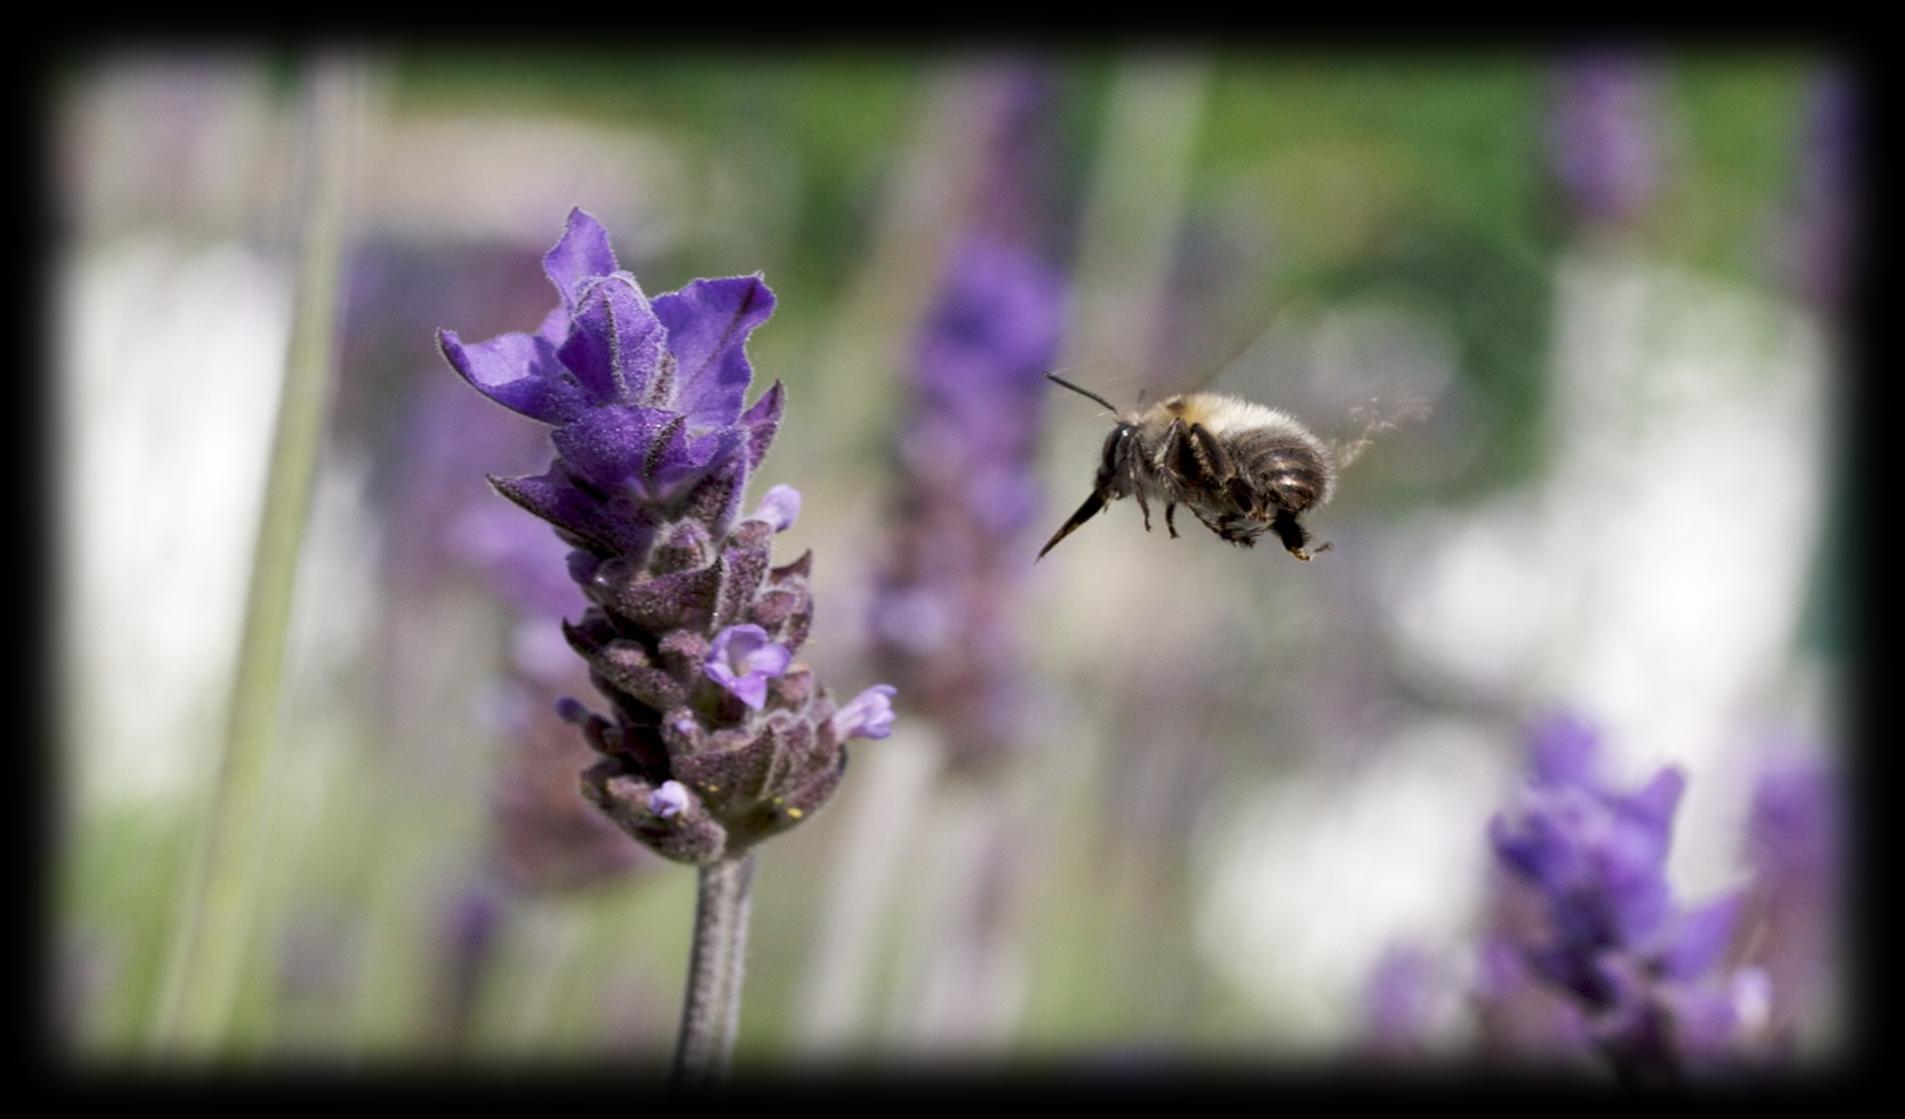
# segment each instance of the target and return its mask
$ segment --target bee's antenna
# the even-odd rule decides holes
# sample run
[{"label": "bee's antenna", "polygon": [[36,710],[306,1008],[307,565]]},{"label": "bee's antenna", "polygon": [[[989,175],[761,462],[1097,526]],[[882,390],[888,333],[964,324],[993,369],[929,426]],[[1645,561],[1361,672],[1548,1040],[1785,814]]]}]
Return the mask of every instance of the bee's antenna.
[{"label": "bee's antenna", "polygon": [[1050,380],[1059,385],[1095,401],[1115,413],[1119,412],[1117,406],[1097,394],[1076,385],[1059,377],[1054,373],[1048,372],[1044,375]]}]

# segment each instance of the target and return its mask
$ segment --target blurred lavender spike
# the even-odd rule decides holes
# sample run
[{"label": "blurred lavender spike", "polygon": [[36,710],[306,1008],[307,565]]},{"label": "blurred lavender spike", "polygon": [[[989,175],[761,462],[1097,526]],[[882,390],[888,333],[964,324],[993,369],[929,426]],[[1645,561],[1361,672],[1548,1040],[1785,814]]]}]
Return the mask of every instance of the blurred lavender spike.
[{"label": "blurred lavender spike", "polygon": [[1781,762],[1767,769],[1757,782],[1748,818],[1745,855],[1754,875],[1746,891],[1740,963],[1761,969],[1769,980],[1765,1027],[1771,1047],[1780,1052],[1795,1050],[1808,1030],[1832,1028],[1838,999],[1836,965],[1843,956],[1841,912],[1844,901],[1844,804],[1839,782],[1816,762]]},{"label": "blurred lavender spike", "polygon": [[972,238],[956,247],[916,347],[911,384],[913,395],[901,435],[899,492],[892,549],[878,579],[870,624],[878,656],[945,730],[954,765],[981,768],[1005,754],[1022,732],[1023,688],[1013,614],[1029,566],[1024,534],[1041,505],[1033,466],[1046,402],[1043,377],[1057,353],[1065,288],[1057,274],[1021,247],[990,238]]},{"label": "blurred lavender spike", "polygon": [[1427,953],[1413,946],[1397,945],[1390,947],[1379,960],[1368,987],[1365,1004],[1363,1049],[1379,1060],[1405,1060],[1422,1058],[1431,1042],[1434,1028],[1431,1009],[1434,992],[1434,962]]},{"label": "blurred lavender spike", "polygon": [[1580,1012],[1587,1036],[1625,1082],[1666,1082],[1745,1058],[1764,988],[1763,972],[1720,967],[1739,920],[1741,898],[1732,894],[1690,909],[1674,903],[1665,876],[1672,822],[1686,779],[1676,769],[1666,768],[1637,792],[1616,792],[1597,777],[1598,738],[1578,718],[1553,717],[1535,734],[1533,770],[1513,809],[1492,819],[1487,833],[1500,865],[1532,891],[1534,920],[1510,940],[1523,974],[1563,995]]},{"label": "blurred lavender spike", "polygon": [[1854,255],[1859,248],[1854,224],[1858,210],[1857,151],[1860,106],[1856,87],[1847,75],[1834,69],[1821,77],[1814,85],[1803,127],[1797,190],[1787,239],[1791,247],[1791,279],[1801,294],[1819,308],[1836,312],[1845,305],[1857,265]]},{"label": "blurred lavender spike", "polygon": [[1624,224],[1640,218],[1658,194],[1664,177],[1658,79],[1654,66],[1640,57],[1612,51],[1597,51],[1579,56],[1563,65],[1556,76],[1556,92],[1548,139],[1553,171],[1568,206],[1577,219],[1587,223]]}]

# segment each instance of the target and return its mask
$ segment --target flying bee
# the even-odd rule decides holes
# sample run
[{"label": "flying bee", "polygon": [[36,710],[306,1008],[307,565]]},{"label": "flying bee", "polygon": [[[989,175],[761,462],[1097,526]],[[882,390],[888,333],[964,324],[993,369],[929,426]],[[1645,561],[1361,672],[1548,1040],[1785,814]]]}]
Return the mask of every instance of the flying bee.
[{"label": "flying bee", "polygon": [[1162,501],[1167,531],[1176,539],[1175,512],[1180,504],[1220,538],[1248,548],[1267,532],[1274,533],[1288,552],[1303,562],[1331,547],[1328,543],[1309,549],[1310,534],[1299,521],[1302,514],[1329,501],[1340,465],[1368,440],[1339,450],[1286,413],[1227,394],[1200,391],[1173,395],[1141,410],[1125,412],[1096,394],[1047,372],[1050,380],[1101,404],[1116,414],[1116,423],[1105,442],[1092,493],[1040,551],[1038,559],[1113,501],[1134,496],[1150,532],[1150,500]]}]

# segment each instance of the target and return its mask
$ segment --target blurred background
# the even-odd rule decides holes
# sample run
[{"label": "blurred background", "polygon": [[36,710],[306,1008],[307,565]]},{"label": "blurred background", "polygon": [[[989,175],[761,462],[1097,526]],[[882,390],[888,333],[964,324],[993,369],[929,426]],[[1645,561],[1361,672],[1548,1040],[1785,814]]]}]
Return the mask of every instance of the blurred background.
[{"label": "blurred background", "polygon": [[[574,205],[594,213],[651,296],[701,277],[763,272],[780,303],[750,348],[757,386],[786,381],[789,413],[751,496],[788,482],[806,499],[778,554],[815,550],[818,615],[807,657],[838,694],[897,683],[895,735],[854,746],[852,772],[825,812],[761,849],[738,1061],[1071,1062],[1438,1060],[1535,1047],[1491,1016],[1482,947],[1502,915],[1486,824],[1513,801],[1539,720],[1563,713],[1597,729],[1613,784],[1636,788],[1666,764],[1686,773],[1668,875],[1688,903],[1763,883],[1768,779],[1844,774],[1857,487],[1844,445],[1846,311],[1858,188],[1858,87],[1833,57],[1805,52],[851,54],[504,50],[305,55],[171,49],[73,53],[51,71],[58,676],[52,1007],[59,1050],[89,1064],[160,1053],[183,998],[208,834],[233,852],[215,1046],[256,1060],[667,1060],[693,923],[694,877],[595,822],[574,790],[586,754],[552,706],[589,688],[555,621],[582,609],[553,536],[483,481],[547,465],[546,429],[485,402],[436,353],[437,327],[474,339],[535,327],[555,301],[538,263]],[[1334,440],[1371,439],[1308,525],[1332,550],[1303,565],[1273,546],[1235,550],[1184,517],[1175,541],[1120,503],[1033,566],[1036,549],[1088,493],[1109,417],[1039,378],[1052,367],[1123,406],[1202,386],[1279,406]],[[1801,1062],[1847,1046],[1836,945],[1838,847],[1825,847],[1798,916],[1743,928],[1728,958],[1773,976],[1768,1016]],[[256,584],[272,508],[289,510],[279,655]],[[298,407],[312,431],[306,483],[267,490]],[[224,764],[249,702],[266,713],[247,768]],[[1798,827],[1840,828],[1833,798]]]}]

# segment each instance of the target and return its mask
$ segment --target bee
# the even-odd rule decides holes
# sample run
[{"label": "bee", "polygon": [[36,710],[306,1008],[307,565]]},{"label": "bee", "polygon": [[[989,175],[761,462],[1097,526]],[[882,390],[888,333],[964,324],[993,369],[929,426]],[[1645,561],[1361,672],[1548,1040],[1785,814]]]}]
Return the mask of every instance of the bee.
[{"label": "bee", "polygon": [[1305,562],[1331,547],[1327,542],[1310,549],[1310,536],[1299,517],[1330,500],[1343,454],[1286,413],[1227,394],[1201,391],[1173,395],[1141,410],[1126,412],[1094,393],[1047,372],[1048,379],[1101,404],[1116,414],[1116,423],[1105,441],[1092,493],[1039,552],[1038,559],[1112,502],[1127,496],[1136,498],[1147,531],[1151,531],[1150,500],[1162,501],[1167,532],[1176,539],[1175,512],[1181,504],[1221,539],[1250,548],[1266,533],[1274,533],[1288,553]]}]

